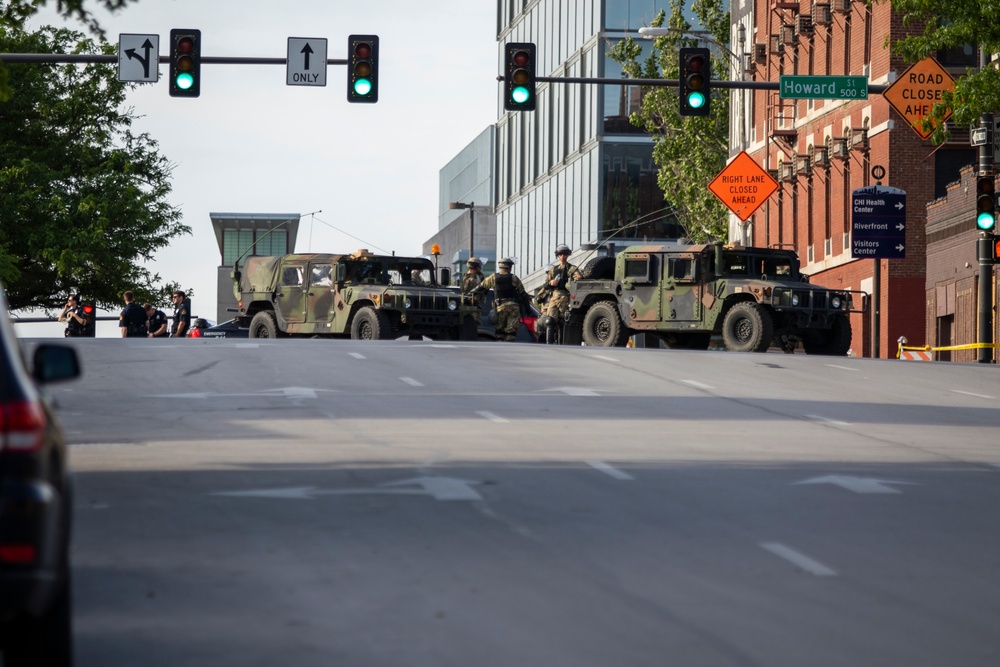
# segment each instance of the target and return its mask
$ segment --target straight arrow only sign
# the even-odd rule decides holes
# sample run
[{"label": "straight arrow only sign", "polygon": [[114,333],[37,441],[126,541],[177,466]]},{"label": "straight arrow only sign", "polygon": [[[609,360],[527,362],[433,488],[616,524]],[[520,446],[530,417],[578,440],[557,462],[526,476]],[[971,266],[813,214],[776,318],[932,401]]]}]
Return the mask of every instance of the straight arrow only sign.
[{"label": "straight arrow only sign", "polygon": [[327,50],[328,40],[324,38],[302,38],[288,37],[286,85],[311,86],[326,86],[327,58]]}]

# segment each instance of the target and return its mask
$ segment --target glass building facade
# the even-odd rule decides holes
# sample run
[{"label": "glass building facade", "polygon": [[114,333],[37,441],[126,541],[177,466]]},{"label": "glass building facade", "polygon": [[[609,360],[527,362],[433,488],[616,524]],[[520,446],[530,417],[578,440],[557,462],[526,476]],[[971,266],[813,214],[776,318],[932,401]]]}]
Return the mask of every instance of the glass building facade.
[{"label": "glass building facade", "polygon": [[[664,196],[657,186],[651,138],[627,121],[640,102],[639,87],[589,84],[540,83],[537,92],[537,109],[532,112],[506,112],[498,100],[495,173],[498,256],[516,256],[515,272],[524,279],[551,264],[555,246],[564,243],[575,249],[613,236],[612,240],[677,238],[683,232],[665,212]],[[662,8],[669,14],[669,2],[659,0],[498,0],[498,71],[503,70],[503,44],[510,42],[536,43],[538,76],[622,78],[621,67],[606,55],[614,43],[628,36],[638,37],[637,29],[650,23]],[[643,223],[623,229],[641,218]],[[648,48],[652,43],[641,40],[639,44]]]}]

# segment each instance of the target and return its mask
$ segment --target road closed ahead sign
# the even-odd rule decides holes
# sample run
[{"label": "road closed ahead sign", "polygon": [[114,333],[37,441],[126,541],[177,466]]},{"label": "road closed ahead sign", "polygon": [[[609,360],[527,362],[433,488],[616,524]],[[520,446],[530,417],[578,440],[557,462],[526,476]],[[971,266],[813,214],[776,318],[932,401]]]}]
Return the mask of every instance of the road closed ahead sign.
[{"label": "road closed ahead sign", "polygon": [[[892,84],[883,93],[883,97],[907,122],[912,129],[923,139],[929,138],[933,132],[936,121],[932,122],[929,128],[923,127],[923,121],[929,114],[934,104],[943,101],[943,91],[954,92],[955,84],[954,79],[932,56],[916,63],[909,68]],[[951,115],[950,110],[945,120]]]},{"label": "road closed ahead sign", "polygon": [[709,189],[742,221],[746,221],[779,187],[777,182],[744,151],[740,152],[716,177],[709,185]]}]

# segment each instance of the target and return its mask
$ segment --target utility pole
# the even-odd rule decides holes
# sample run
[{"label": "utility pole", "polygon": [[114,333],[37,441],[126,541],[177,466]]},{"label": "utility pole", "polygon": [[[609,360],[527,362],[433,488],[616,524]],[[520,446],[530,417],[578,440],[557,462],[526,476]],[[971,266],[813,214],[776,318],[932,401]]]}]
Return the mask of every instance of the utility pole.
[{"label": "utility pole", "polygon": [[[992,347],[986,347],[993,343],[993,233],[997,230],[993,229],[981,231],[977,244],[977,254],[979,267],[978,282],[979,297],[978,302],[978,330],[977,341],[982,346],[978,348],[977,360],[980,363],[991,363],[993,355]],[[993,118],[992,114],[983,114],[980,119],[980,129],[987,133],[988,141],[979,146],[979,177],[994,179],[993,143],[990,136]],[[979,55],[980,72],[987,68],[987,54],[980,46]]]}]

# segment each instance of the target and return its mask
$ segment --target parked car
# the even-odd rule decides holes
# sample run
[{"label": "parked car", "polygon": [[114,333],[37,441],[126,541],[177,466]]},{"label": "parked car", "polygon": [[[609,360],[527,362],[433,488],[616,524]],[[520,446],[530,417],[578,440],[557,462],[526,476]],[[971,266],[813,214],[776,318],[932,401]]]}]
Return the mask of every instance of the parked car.
[{"label": "parked car", "polygon": [[[493,307],[494,291],[489,289],[483,297],[481,319],[478,329],[477,336],[478,340],[496,340],[496,325],[489,322],[489,314]],[[521,317],[515,342],[538,342],[538,336],[535,330],[535,322],[541,313],[533,306],[529,306],[529,313]],[[451,290],[460,291],[459,287],[450,287]]]},{"label": "parked car", "polygon": [[248,338],[250,329],[239,327],[235,320],[229,320],[220,324],[208,327],[202,330],[202,338]]},{"label": "parked car", "polygon": [[80,376],[80,366],[75,350],[64,344],[41,344],[35,348],[30,373],[26,365],[24,351],[16,337],[3,290],[0,285],[0,643],[5,667],[29,665],[68,666],[72,660],[69,544],[72,512],[71,488],[67,465],[67,452],[62,430],[41,385]]}]

